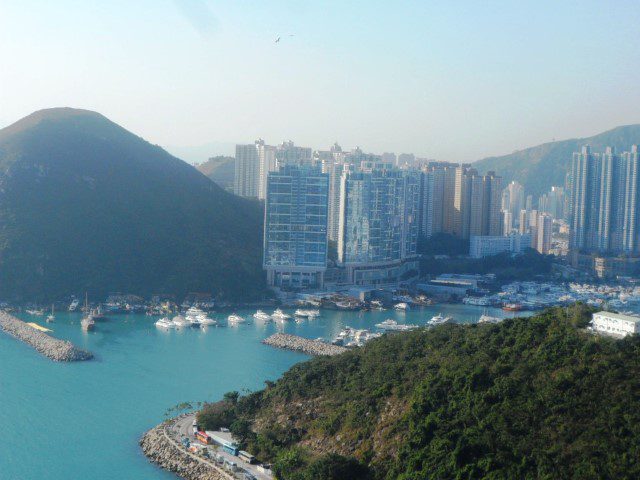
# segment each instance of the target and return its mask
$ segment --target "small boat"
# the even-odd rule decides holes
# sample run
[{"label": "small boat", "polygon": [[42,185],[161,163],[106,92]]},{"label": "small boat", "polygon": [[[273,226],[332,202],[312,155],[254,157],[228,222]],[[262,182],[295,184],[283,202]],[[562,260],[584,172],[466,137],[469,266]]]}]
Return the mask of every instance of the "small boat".
[{"label": "small boat", "polygon": [[383,303],[379,300],[373,300],[370,302],[370,306],[371,310],[385,311],[386,310],[384,307]]},{"label": "small boat", "polygon": [[265,312],[261,310],[258,310],[253,316],[254,319],[263,321],[267,321],[271,320],[271,316]]},{"label": "small boat", "polygon": [[90,314],[92,318],[96,321],[99,321],[106,320],[106,316],[101,306],[99,304],[96,308],[92,309],[91,308]]},{"label": "small boat", "polygon": [[156,327],[167,329],[176,328],[176,326],[173,321],[172,321],[168,318],[164,317],[155,322]]},{"label": "small boat", "polygon": [[308,310],[298,309],[294,312],[294,316],[298,317],[307,318],[314,318],[320,315],[320,311],[318,310]]},{"label": "small boat", "polygon": [[522,310],[522,305],[518,303],[506,303],[508,304],[504,304],[502,308],[505,311],[518,311]]},{"label": "small boat", "polygon": [[44,311],[39,309],[27,309],[26,312],[27,313],[31,315],[37,316],[41,316],[44,315]]},{"label": "small boat", "polygon": [[244,318],[234,313],[228,316],[228,322],[232,324],[236,324],[245,323],[246,321]]},{"label": "small boat", "polygon": [[46,318],[46,322],[49,323],[53,322],[55,321],[54,310],[54,305],[52,304],[51,308],[51,312]]},{"label": "small boat", "polygon": [[398,324],[394,319],[388,319],[384,321],[375,325],[379,329],[386,331],[400,331],[398,332],[413,330],[420,327],[418,325],[406,324]]},{"label": "small boat", "polygon": [[277,309],[273,312],[272,317],[273,319],[283,321],[288,320],[292,317],[291,316],[285,313],[280,309]]},{"label": "small boat", "polygon": [[191,322],[189,321],[184,317],[180,315],[178,315],[173,317],[172,321],[176,328],[180,328],[187,327],[191,326]]},{"label": "small boat", "polygon": [[79,305],[79,301],[78,300],[74,298],[70,304],[68,308],[68,311],[72,312],[76,311]]},{"label": "small boat", "polygon": [[86,312],[85,316],[81,319],[81,326],[84,331],[92,331],[95,327],[95,321],[91,315],[89,310],[88,301],[88,295],[89,294],[85,293],[85,304],[82,311]]},{"label": "small boat", "polygon": [[205,315],[204,317],[200,317],[199,320],[201,326],[204,327],[209,326],[218,325],[218,322],[216,320],[212,319]]},{"label": "small boat", "polygon": [[401,302],[395,305],[394,304],[394,309],[398,310],[399,311],[408,311],[410,308],[407,302]]},{"label": "small boat", "polygon": [[431,318],[427,323],[432,326],[440,325],[443,324],[451,322],[454,319],[451,317],[447,317],[443,316],[441,313]]}]

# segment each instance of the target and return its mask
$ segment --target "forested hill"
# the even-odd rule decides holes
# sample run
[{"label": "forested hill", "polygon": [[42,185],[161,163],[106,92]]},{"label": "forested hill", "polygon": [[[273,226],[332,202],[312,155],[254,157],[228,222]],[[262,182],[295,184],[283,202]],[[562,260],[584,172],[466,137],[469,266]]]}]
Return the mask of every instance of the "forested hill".
[{"label": "forested hill", "polygon": [[224,401],[206,406],[198,416],[201,424],[212,427],[230,423],[234,432],[242,438],[245,446],[260,458],[274,460],[278,478],[295,480],[363,479],[367,478],[411,480],[436,479],[629,479],[640,478],[640,343],[638,336],[618,341],[593,335],[581,329],[590,318],[590,309],[579,305],[570,309],[553,309],[528,319],[509,319],[498,325],[449,325],[404,334],[387,335],[361,348],[333,358],[316,358],[293,367],[274,383],[268,382],[264,390],[238,398],[234,393],[227,394]]},{"label": "forested hill", "polygon": [[259,205],[227,193],[191,166],[117,125],[98,113],[82,110],[59,108],[39,111],[0,131],[0,298],[31,300],[55,299],[87,291],[92,298],[99,298],[111,290],[139,294],[164,293],[180,295],[190,292],[212,292],[220,297],[247,299],[261,295],[264,289],[261,255],[262,212]]},{"label": "forested hill", "polygon": [[629,151],[633,144],[640,144],[640,124],[619,127],[590,137],[551,142],[522,150],[503,156],[489,157],[475,162],[474,166],[483,172],[493,170],[503,177],[503,181],[505,185],[514,179],[524,185],[528,194],[539,195],[548,191],[551,186],[565,186],[565,177],[571,164],[573,152],[578,152],[583,145],[591,145],[593,152],[603,152],[607,146],[615,147],[618,152]]}]

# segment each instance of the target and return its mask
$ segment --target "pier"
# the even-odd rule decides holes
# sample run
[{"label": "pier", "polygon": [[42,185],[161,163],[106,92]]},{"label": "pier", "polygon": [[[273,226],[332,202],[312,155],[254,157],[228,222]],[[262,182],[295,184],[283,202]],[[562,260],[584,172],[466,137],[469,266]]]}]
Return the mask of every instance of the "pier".
[{"label": "pier", "polygon": [[349,350],[344,347],[329,344],[325,342],[317,340],[312,340],[294,335],[281,333],[275,333],[261,342],[268,345],[279,348],[296,351],[310,355],[318,356],[322,355],[326,356],[339,355]]},{"label": "pier", "polygon": [[70,342],[54,338],[43,331],[32,326],[5,312],[0,312],[0,329],[6,333],[27,344],[43,355],[55,361],[64,362],[91,360],[94,354],[76,347]]}]

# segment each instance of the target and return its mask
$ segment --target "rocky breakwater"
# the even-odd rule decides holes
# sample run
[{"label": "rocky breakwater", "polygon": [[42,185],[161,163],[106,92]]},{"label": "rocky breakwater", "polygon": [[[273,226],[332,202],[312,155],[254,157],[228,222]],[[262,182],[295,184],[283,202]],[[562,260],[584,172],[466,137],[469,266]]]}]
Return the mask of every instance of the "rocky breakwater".
[{"label": "rocky breakwater", "polygon": [[344,347],[329,344],[322,341],[308,339],[294,335],[280,333],[276,333],[265,339],[262,343],[268,345],[278,348],[286,349],[301,352],[310,355],[338,355],[349,350]]},{"label": "rocky breakwater", "polygon": [[140,441],[140,445],[145,456],[151,461],[157,464],[164,469],[170,471],[187,480],[230,480],[234,478],[215,465],[212,461],[197,456],[187,450],[173,439],[168,431],[170,422],[166,422],[146,432]]},{"label": "rocky breakwater", "polygon": [[93,358],[93,354],[87,351],[76,348],[71,342],[54,338],[41,331],[35,329],[24,322],[4,312],[0,312],[0,328],[5,332],[29,345],[43,355],[55,361],[65,362],[89,360]]}]

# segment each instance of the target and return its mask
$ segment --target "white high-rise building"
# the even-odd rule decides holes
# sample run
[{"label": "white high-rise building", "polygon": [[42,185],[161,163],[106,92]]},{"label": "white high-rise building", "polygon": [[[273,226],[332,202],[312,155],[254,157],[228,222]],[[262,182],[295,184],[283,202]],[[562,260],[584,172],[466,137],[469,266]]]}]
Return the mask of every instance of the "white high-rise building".
[{"label": "white high-rise building", "polygon": [[256,198],[258,195],[258,189],[260,166],[258,151],[255,144],[250,144],[246,145],[236,145],[235,171],[234,184],[234,193],[239,196]]}]

